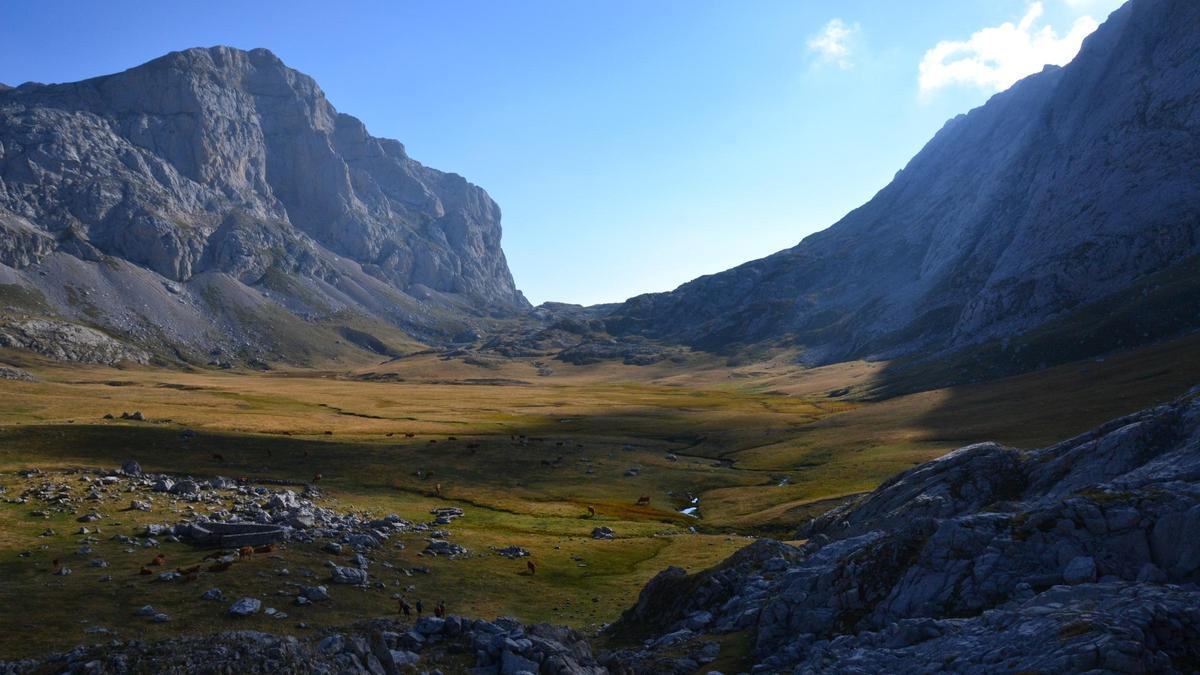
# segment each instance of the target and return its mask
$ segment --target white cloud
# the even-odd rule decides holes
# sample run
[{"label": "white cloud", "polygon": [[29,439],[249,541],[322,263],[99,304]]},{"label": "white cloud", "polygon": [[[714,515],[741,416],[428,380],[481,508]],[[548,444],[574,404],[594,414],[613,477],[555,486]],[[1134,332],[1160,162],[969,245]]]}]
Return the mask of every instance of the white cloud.
[{"label": "white cloud", "polygon": [[1092,11],[1102,11],[1109,13],[1114,10],[1125,2],[1125,0],[1064,0],[1065,4],[1072,9]]},{"label": "white cloud", "polygon": [[848,24],[839,18],[834,18],[827,23],[818,34],[810,38],[807,43],[808,49],[816,54],[820,63],[834,64],[843,69],[853,68],[852,53],[853,38],[860,32],[860,25],[856,22],[852,24]]},{"label": "white cloud", "polygon": [[[1084,38],[1096,29],[1099,23],[1089,15],[1077,17],[1067,34],[1060,36],[1050,25],[1039,25],[1044,9],[1043,2],[1032,2],[1018,24],[1006,22],[998,26],[982,28],[965,41],[943,41],[925,53],[919,67],[919,83],[921,94],[928,94],[945,87],[964,84],[995,91],[1004,90],[1023,77],[1039,71],[1047,64],[1062,65],[1068,62],[1077,54]],[[1070,2],[1086,3],[1091,0],[1066,0]]]}]

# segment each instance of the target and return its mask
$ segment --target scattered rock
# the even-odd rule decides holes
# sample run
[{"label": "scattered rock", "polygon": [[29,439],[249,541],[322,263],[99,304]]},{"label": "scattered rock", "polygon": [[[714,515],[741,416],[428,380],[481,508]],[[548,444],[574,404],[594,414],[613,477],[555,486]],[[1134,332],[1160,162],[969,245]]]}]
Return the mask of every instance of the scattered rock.
[{"label": "scattered rock", "polygon": [[438,556],[457,557],[469,555],[469,550],[460,545],[443,540],[437,539],[429,541],[424,551],[425,554]]},{"label": "scattered rock", "polygon": [[362,586],[367,584],[368,580],[368,576],[367,571],[359,568],[347,567],[334,565],[331,569],[331,574],[330,578],[331,582],[336,584],[357,585]]},{"label": "scattered rock", "polygon": [[262,604],[260,600],[250,597],[243,597],[234,602],[229,609],[229,614],[233,616],[242,617],[249,616],[257,613],[261,610]]},{"label": "scattered rock", "polygon": [[511,545],[503,548],[497,548],[493,547],[493,551],[500,556],[511,559],[517,559],[531,556],[530,552],[522,547],[514,545]]},{"label": "scattered rock", "polygon": [[0,365],[0,380],[35,382],[35,378],[31,374],[24,370],[14,366]]}]

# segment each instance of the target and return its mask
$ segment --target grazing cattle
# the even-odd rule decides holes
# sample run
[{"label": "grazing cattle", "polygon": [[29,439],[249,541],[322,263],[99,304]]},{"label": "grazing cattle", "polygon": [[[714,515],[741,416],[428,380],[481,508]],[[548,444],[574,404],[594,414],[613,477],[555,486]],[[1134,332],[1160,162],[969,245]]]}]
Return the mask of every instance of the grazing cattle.
[{"label": "grazing cattle", "polygon": [[592,506],[588,505],[590,506],[587,506],[588,516],[594,518],[596,515],[596,509]]},{"label": "grazing cattle", "polygon": [[458,440],[456,436],[448,436],[447,440],[452,441],[456,441]]},{"label": "grazing cattle", "polygon": [[266,554],[274,552],[276,548],[275,544],[271,543],[256,547],[253,552],[260,554]]},{"label": "grazing cattle", "polygon": [[320,472],[314,474],[312,481],[313,483],[317,483],[318,482],[323,478],[323,476]]},{"label": "grazing cattle", "polygon": [[442,494],[442,487],[440,483],[436,483],[438,484],[435,484],[435,494],[440,497]]},{"label": "grazing cattle", "polygon": [[641,506],[649,505],[651,500],[652,499],[648,496],[643,495],[638,498],[636,505]]},{"label": "grazing cattle", "polygon": [[152,575],[154,572],[147,567],[143,565],[140,569],[139,574],[142,575]]},{"label": "grazing cattle", "polygon": [[406,617],[411,616],[412,612],[412,608],[410,604],[403,598],[399,598],[399,608],[401,613]]},{"label": "grazing cattle", "polygon": [[527,568],[530,574],[532,575],[536,574],[537,568],[536,564],[531,560],[527,560]]},{"label": "grazing cattle", "polygon": [[250,546],[242,546],[238,551],[238,557],[243,559],[248,558],[252,558],[254,553],[254,548]]},{"label": "grazing cattle", "polygon": [[415,437],[415,434],[410,432],[407,432],[404,434],[405,438],[411,438]]},{"label": "grazing cattle", "polygon": [[394,436],[394,432],[389,432],[385,434],[388,437],[392,437]]},{"label": "grazing cattle", "polygon": [[148,565],[156,566],[160,566],[164,564],[166,559],[164,554],[159,553]]},{"label": "grazing cattle", "polygon": [[232,561],[224,560],[226,561],[219,561],[208,567],[208,572],[222,572],[228,570],[232,565]]}]

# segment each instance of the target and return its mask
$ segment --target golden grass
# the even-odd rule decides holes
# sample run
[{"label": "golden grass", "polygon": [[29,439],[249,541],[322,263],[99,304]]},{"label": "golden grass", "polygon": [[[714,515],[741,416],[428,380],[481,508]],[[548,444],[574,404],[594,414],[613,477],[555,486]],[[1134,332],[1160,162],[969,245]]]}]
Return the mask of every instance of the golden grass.
[{"label": "golden grass", "polygon": [[[31,505],[0,504],[0,604],[0,655],[27,654],[109,637],[83,634],[91,623],[117,628],[124,637],[154,637],[231,628],[222,609],[196,599],[206,586],[219,585],[228,595],[265,593],[264,601],[292,614],[289,620],[252,619],[241,626],[303,632],[295,624],[334,625],[395,611],[391,594],[413,584],[428,602],[445,599],[453,611],[477,615],[512,614],[526,620],[554,620],[587,627],[614,620],[649,578],[669,564],[697,570],[721,560],[757,534],[789,538],[797,525],[842,497],[870,489],[891,475],[964,443],[991,439],[1030,448],[1083,431],[1100,421],[1172,398],[1200,380],[1200,337],[1190,337],[1105,360],[1073,364],[984,384],[919,393],[879,402],[854,400],[886,376],[886,365],[858,362],[805,370],[786,354],[731,368],[717,358],[694,354],[685,365],[575,367],[551,361],[552,376],[539,376],[532,359],[513,359],[482,367],[425,353],[351,371],[289,370],[266,373],[67,367],[24,361],[40,382],[0,382],[0,483],[15,491],[22,482],[12,472],[22,467],[111,467],[133,457],[148,471],[308,480],[318,471],[335,507],[424,520],[433,505],[458,504],[469,513],[451,528],[454,540],[481,554],[491,546],[522,545],[535,553],[538,575],[523,575],[524,563],[488,555],[455,561],[418,558],[423,539],[378,554],[372,573],[390,585],[378,590],[337,589],[334,604],[294,609],[280,592],[308,568],[323,577],[324,552],[298,544],[231,575],[186,586],[148,582],[134,573],[146,554],[100,543],[113,568],[98,571],[75,559],[71,577],[50,577],[48,560],[71,555],[78,544],[73,520],[31,518]],[[165,502],[152,514],[124,512],[100,523],[108,536],[151,520],[168,523],[180,516]],[[147,602],[173,614],[168,624],[143,624],[131,612]],[[148,422],[103,421],[104,414],[141,410]],[[381,564],[430,566],[432,574],[408,577]],[[588,534],[599,523],[618,531],[617,541],[594,541]],[[679,515],[689,496],[700,497],[702,520]],[[167,545],[168,555],[185,563],[201,554],[179,545]],[[589,504],[600,512],[595,520],[584,517]],[[198,431],[195,439],[181,439],[183,428]],[[48,526],[58,535],[37,537]]]}]

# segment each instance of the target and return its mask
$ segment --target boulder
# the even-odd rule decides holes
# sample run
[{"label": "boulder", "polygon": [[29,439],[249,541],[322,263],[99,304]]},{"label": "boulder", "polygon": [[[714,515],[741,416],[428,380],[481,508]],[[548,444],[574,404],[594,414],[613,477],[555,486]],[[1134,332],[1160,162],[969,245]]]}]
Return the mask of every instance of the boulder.
[{"label": "boulder", "polygon": [[335,584],[356,585],[367,585],[368,577],[367,571],[360,568],[348,567],[334,565],[331,569],[330,581]]},{"label": "boulder", "polygon": [[236,617],[246,617],[258,613],[262,607],[261,601],[255,598],[249,597],[243,597],[234,602],[229,609],[229,614]]},{"label": "boulder", "polygon": [[1071,584],[1089,583],[1096,580],[1097,572],[1095,560],[1089,556],[1079,556],[1072,559],[1065,567],[1063,573],[1063,578],[1066,583]]}]

